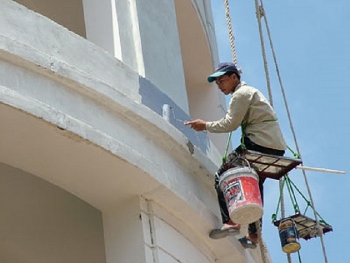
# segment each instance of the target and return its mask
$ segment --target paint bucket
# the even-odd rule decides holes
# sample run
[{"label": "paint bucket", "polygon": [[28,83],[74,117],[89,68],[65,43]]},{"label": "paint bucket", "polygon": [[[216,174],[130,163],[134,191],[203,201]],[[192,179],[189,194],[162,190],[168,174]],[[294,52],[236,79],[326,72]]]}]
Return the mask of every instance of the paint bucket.
[{"label": "paint bucket", "polygon": [[240,224],[249,224],[255,222],[261,218],[263,214],[262,201],[258,183],[258,175],[252,168],[248,167],[232,168],[223,173],[220,179],[219,184],[224,196],[230,217],[233,222]]},{"label": "paint bucket", "polygon": [[301,247],[298,241],[298,235],[295,223],[292,219],[286,218],[288,219],[283,219],[281,220],[278,228],[279,230],[279,234],[281,242],[282,250],[286,253],[293,253],[298,251]]}]

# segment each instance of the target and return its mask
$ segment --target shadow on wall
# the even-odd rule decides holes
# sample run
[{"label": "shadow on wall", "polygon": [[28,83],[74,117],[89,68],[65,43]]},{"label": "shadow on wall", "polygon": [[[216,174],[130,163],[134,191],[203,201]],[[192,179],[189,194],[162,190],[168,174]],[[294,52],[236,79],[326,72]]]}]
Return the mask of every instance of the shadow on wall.
[{"label": "shadow on wall", "polygon": [[164,93],[157,88],[153,83],[146,79],[140,76],[139,81],[140,86],[139,93],[141,96],[141,103],[148,107],[161,116],[163,116],[163,106],[168,105],[169,112],[168,121],[186,136],[192,144],[199,148],[206,155],[209,147],[209,140],[205,132],[196,132],[183,124],[184,120],[191,120],[191,117],[186,113],[170,98]]}]

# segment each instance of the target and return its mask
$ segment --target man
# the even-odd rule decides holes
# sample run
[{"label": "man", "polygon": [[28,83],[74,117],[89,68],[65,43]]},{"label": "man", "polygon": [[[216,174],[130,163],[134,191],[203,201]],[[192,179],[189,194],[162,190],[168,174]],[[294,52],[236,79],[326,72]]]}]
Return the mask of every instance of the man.
[{"label": "man", "polygon": [[[184,124],[189,126],[196,131],[202,131],[206,130],[213,133],[228,133],[235,130],[241,126],[242,130],[242,134],[241,145],[230,155],[233,156],[239,155],[245,149],[252,150],[268,154],[281,156],[285,153],[286,145],[278,123],[276,115],[273,109],[262,93],[254,87],[250,87],[240,80],[240,74],[236,67],[233,63],[219,63],[214,73],[207,77],[208,82],[215,82],[220,90],[226,95],[231,94],[231,97],[226,115],[222,119],[215,121],[206,121],[199,119],[191,121],[185,121]],[[218,185],[218,180],[216,180],[216,187],[221,213],[223,225],[221,229],[214,233],[213,238],[220,238],[230,234],[236,234],[241,227],[230,220],[225,200],[223,194]],[[249,225],[249,235],[239,240],[246,247],[255,247],[258,241],[256,225],[253,223]],[[262,199],[263,201],[263,185],[265,178],[259,178],[259,186]],[[219,177],[225,170],[225,163],[224,163],[217,173]]]}]

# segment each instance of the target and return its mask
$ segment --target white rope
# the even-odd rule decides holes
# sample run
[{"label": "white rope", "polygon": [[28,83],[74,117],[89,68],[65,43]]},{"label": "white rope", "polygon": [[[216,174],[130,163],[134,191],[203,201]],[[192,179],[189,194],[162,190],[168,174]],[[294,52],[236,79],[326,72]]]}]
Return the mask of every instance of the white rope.
[{"label": "white rope", "polygon": [[[281,79],[280,75],[277,61],[272,42],[270,31],[268,25],[266,14],[264,10],[263,4],[262,0],[260,0],[260,7],[257,7],[257,1],[259,0],[255,0],[257,9],[257,13],[259,9],[263,12],[264,16],[265,24],[267,31],[274,60],[276,69],[284,101],[290,125],[297,151],[300,155],[300,151],[296,137],[295,132],[291,118],[289,109]],[[322,231],[320,227],[316,209],[313,200],[309,184],[307,179],[305,170],[303,170],[303,175],[310,199],[316,222],[316,227],[318,228],[323,252],[325,261],[325,263],[328,263]],[[262,34],[262,32],[260,29],[260,34]],[[300,157],[301,159],[301,154]]]},{"label": "white rope", "polygon": [[270,81],[268,66],[265,49],[265,47],[262,29],[261,20],[261,19],[264,15],[264,10],[259,7],[258,0],[255,0],[256,13],[257,21],[258,21],[259,33],[261,45],[263,59],[267,85],[268,90],[269,100],[272,107],[273,105],[273,99]]},{"label": "white rope", "polygon": [[[286,217],[285,212],[285,206],[283,192],[283,180],[282,177],[279,181],[280,192],[281,208],[281,217],[284,218]],[[287,257],[288,263],[291,263],[292,261],[291,256],[288,252]]]},{"label": "white rope", "polygon": [[225,10],[226,21],[228,29],[229,39],[232,56],[232,60],[236,67],[238,67],[238,63],[236,54],[235,45],[234,40],[235,42],[235,38],[233,33],[231,20],[230,15],[230,9],[228,0],[224,0]]},{"label": "white rope", "polygon": [[[255,0],[256,14],[257,19],[258,23],[259,31],[261,46],[265,72],[268,91],[270,104],[273,106],[273,99],[270,81],[268,66],[266,55],[264,40],[261,22],[261,18],[266,16],[263,7],[259,5],[258,0]],[[279,182],[279,183],[281,195],[281,214],[282,218],[285,218],[285,208],[283,192],[283,182],[281,178]],[[285,256],[287,256],[288,263],[292,263],[291,255],[289,253]]]},{"label": "white rope", "polygon": [[264,242],[263,243],[262,234],[262,229],[260,220],[256,222],[255,223],[256,227],[258,236],[259,244],[262,260],[263,263],[266,263],[267,261],[266,257],[267,249]]},{"label": "white rope", "polygon": [[[230,15],[230,9],[228,0],[224,0],[225,12],[227,25],[228,29],[230,45],[231,48],[232,58],[233,63],[235,64],[241,74],[242,70],[238,67],[238,64],[234,42],[235,38],[233,33],[231,20]],[[266,256],[266,252],[267,250],[263,242],[262,235],[262,231],[260,221],[259,221],[255,223],[256,225],[259,243],[261,253],[262,261],[263,263],[267,263]]]}]

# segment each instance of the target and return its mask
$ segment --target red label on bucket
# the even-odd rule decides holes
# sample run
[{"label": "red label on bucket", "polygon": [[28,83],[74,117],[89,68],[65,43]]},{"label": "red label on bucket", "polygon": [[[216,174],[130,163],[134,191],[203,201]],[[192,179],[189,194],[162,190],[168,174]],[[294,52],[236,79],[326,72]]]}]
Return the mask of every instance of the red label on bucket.
[{"label": "red label on bucket", "polygon": [[241,180],[232,180],[234,179],[227,181],[223,184],[224,191],[223,192],[225,199],[226,203],[228,206],[228,207],[235,204],[236,203],[245,201],[245,195],[244,195],[242,187]]}]

